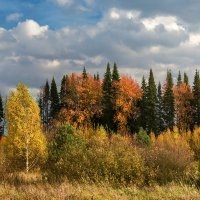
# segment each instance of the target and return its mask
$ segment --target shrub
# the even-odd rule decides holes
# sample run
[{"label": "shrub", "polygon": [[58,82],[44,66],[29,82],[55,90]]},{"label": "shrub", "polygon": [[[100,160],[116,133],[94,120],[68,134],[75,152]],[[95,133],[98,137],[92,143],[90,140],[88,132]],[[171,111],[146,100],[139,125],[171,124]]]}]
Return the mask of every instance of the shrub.
[{"label": "shrub", "polygon": [[106,181],[115,185],[124,184],[128,184],[133,183],[139,185],[143,183],[143,177],[144,165],[142,159],[133,146],[129,145],[127,139],[120,136],[113,136],[111,142],[105,137],[100,134],[99,133],[99,137],[95,136],[87,140],[80,142],[78,137],[74,136],[74,143],[66,143],[59,158],[53,165],[48,173],[49,176],[52,176],[52,170],[56,177],[61,179],[66,178],[71,181],[85,181],[85,180],[93,182]]},{"label": "shrub", "polygon": [[140,128],[139,132],[137,134],[137,143],[140,145],[145,146],[149,146],[150,144],[150,138],[146,131],[142,128]]},{"label": "shrub", "polygon": [[195,168],[193,166],[194,158],[194,154],[189,145],[182,135],[181,135],[176,132],[170,132],[170,130],[167,130],[164,134],[160,134],[157,138],[154,145],[150,146],[152,147],[146,151],[145,157],[145,161],[147,165],[151,170],[156,172],[156,174],[154,174],[154,178],[160,183],[165,183],[173,181],[186,181],[185,179],[189,178],[190,177],[188,173],[190,173],[191,174],[195,172]]}]

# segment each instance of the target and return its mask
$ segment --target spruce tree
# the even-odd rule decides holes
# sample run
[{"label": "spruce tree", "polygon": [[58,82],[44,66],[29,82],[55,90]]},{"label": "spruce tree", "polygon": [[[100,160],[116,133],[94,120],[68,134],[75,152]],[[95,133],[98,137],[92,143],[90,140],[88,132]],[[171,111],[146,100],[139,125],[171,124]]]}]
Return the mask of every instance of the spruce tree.
[{"label": "spruce tree", "polygon": [[120,79],[119,73],[118,70],[117,65],[115,62],[114,65],[112,75],[112,81],[119,81]]},{"label": "spruce tree", "polygon": [[67,83],[68,75],[64,75],[61,81],[60,97],[61,104],[60,107],[61,108],[65,106],[64,100],[65,100],[67,93],[67,87],[66,89]]},{"label": "spruce tree", "polygon": [[157,135],[163,131],[164,131],[164,126],[163,111],[162,93],[161,88],[161,84],[159,81],[157,92],[157,96],[156,111],[156,128],[157,126],[155,134]]},{"label": "spruce tree", "polygon": [[55,117],[59,110],[59,97],[57,89],[57,87],[54,77],[53,78],[51,84],[51,88],[50,92],[51,102],[50,112],[51,118],[55,118]]},{"label": "spruce tree", "polygon": [[4,133],[4,115],[3,102],[1,94],[0,97],[0,139]]},{"label": "spruce tree", "polygon": [[164,121],[164,125],[165,129],[170,128],[172,130],[174,125],[175,111],[175,99],[173,91],[173,80],[172,76],[171,71],[168,71],[167,74],[166,83],[165,83],[163,99],[163,105],[164,117],[163,115]]},{"label": "spruce tree", "polygon": [[187,86],[189,84],[189,80],[187,75],[184,71],[184,84],[185,82]]},{"label": "spruce tree", "polygon": [[49,124],[50,118],[50,93],[48,80],[47,80],[45,85],[40,88],[39,100],[38,101],[39,106],[40,110],[41,121],[43,125],[44,130],[47,131],[48,131]]},{"label": "spruce tree", "polygon": [[94,74],[94,80],[97,80],[96,74]]},{"label": "spruce tree", "polygon": [[116,116],[116,112],[117,112],[115,109],[116,101],[118,92],[118,88],[116,82],[119,82],[120,80],[120,76],[118,70],[117,65],[115,62],[114,65],[112,73],[112,87],[111,91],[112,99],[112,111],[113,109],[112,113],[113,117],[112,115],[113,121],[113,130],[116,132],[118,128],[118,124],[115,122],[114,121],[114,117]]},{"label": "spruce tree", "polygon": [[141,87],[143,91],[143,96],[140,102],[139,101],[140,113],[141,113],[140,118],[140,127],[142,127],[145,131],[147,127],[147,114],[148,110],[147,112],[148,104],[148,89],[146,81],[144,76],[143,75],[142,82],[142,87]]},{"label": "spruce tree", "polygon": [[148,91],[147,95],[148,99],[147,115],[147,129],[148,133],[152,132],[152,130],[155,134],[156,130],[156,85],[155,83],[152,69],[150,69],[150,72],[148,86]]},{"label": "spruce tree", "polygon": [[112,94],[111,96],[112,83],[110,67],[110,65],[108,62],[106,72],[104,76],[103,85],[103,96],[102,100],[103,108],[103,122],[104,126],[108,129],[109,132],[112,131],[113,127],[113,118],[112,101]]},{"label": "spruce tree", "polygon": [[194,119],[193,123],[194,121],[193,125],[196,126],[200,126],[200,79],[199,72],[196,70],[194,78],[193,89],[193,98],[194,96],[193,103],[194,110],[193,113],[193,121]]},{"label": "spruce tree", "polygon": [[96,80],[98,80],[99,82],[100,78],[99,73],[97,71]]},{"label": "spruce tree", "polygon": [[87,78],[87,74],[85,66],[84,66],[82,74],[82,76],[85,80]]},{"label": "spruce tree", "polygon": [[180,71],[179,72],[177,82],[177,86],[178,86],[182,83],[182,79]]}]

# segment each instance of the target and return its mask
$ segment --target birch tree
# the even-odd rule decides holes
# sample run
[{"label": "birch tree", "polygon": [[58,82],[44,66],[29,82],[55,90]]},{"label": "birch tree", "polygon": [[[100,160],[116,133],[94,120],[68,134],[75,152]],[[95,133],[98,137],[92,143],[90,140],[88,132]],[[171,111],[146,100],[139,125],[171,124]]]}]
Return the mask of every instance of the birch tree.
[{"label": "birch tree", "polygon": [[39,109],[36,103],[29,93],[28,89],[24,84],[19,84],[16,91],[11,92],[10,96],[8,98],[6,106],[6,117],[7,121],[8,135],[6,143],[6,153],[7,157],[17,169],[22,170],[20,169],[25,169],[27,173],[32,169],[38,166],[45,161],[47,155],[46,146],[46,141],[45,137],[42,132],[41,127],[40,117],[39,113],[40,113]]}]

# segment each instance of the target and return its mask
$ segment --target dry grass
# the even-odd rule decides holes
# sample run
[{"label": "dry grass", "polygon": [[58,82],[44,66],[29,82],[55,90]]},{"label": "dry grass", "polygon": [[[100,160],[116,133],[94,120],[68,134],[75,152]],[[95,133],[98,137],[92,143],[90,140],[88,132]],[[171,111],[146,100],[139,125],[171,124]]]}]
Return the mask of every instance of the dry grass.
[{"label": "dry grass", "polygon": [[179,185],[172,184],[164,186],[154,186],[150,187],[138,188],[134,186],[130,187],[114,188],[106,184],[86,184],[73,183],[65,182],[61,184],[52,184],[42,182],[41,177],[37,174],[31,174],[27,176],[26,174],[20,174],[17,178],[13,179],[13,184],[6,182],[0,185],[0,199],[7,200],[7,199],[24,200],[28,200],[32,199],[37,200],[59,200],[76,199],[80,200],[85,199],[112,200],[110,199],[116,200],[118,199],[127,200],[131,199],[136,200],[141,200],[143,199],[148,200],[153,199],[158,200],[162,199],[179,200],[193,200],[200,199],[200,192],[194,187],[179,184]]}]

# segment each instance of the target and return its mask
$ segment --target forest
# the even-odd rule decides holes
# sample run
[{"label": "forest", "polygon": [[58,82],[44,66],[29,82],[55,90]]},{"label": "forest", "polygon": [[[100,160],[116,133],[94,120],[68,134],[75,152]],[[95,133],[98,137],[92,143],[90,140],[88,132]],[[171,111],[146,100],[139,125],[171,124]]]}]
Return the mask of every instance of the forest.
[{"label": "forest", "polygon": [[116,62],[111,69],[109,62],[102,80],[99,73],[92,75],[84,67],[82,73],[63,74],[59,90],[54,77],[49,85],[48,81],[41,87],[36,101],[31,95],[27,86],[21,83],[17,85],[16,89],[10,93],[4,104],[0,96],[0,132],[1,136],[0,151],[0,181],[0,194],[3,199],[13,198],[18,199],[199,199],[200,175],[200,77],[198,69],[194,75],[194,79],[191,85],[187,74],[179,72],[178,77],[174,78],[172,71],[168,70],[166,74],[166,78],[163,85],[155,83],[153,71],[151,68],[148,77],[142,77],[141,84],[128,75],[120,76]]}]

